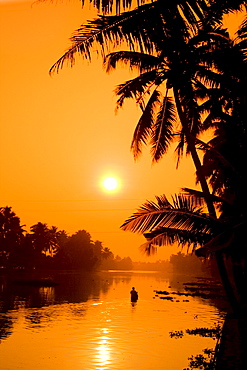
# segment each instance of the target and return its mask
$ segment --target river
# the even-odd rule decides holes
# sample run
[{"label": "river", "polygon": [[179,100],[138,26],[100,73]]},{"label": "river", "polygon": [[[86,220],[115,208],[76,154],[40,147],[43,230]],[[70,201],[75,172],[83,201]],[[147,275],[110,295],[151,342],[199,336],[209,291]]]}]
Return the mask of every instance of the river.
[{"label": "river", "polygon": [[[186,334],[186,330],[204,327],[212,327],[216,324],[223,325],[224,315],[224,303],[203,297],[180,295],[185,292],[185,282],[196,281],[190,277],[167,275],[155,272],[127,271],[104,271],[90,274],[61,273],[53,278],[60,284],[53,287],[19,286],[2,279],[0,302],[1,307],[0,320],[1,325],[0,334],[0,370],[55,370],[156,370],[182,370],[188,366],[188,357],[201,353],[203,349],[215,347],[215,339]],[[139,299],[137,303],[130,304],[130,291],[133,286],[138,291]],[[173,293],[172,300],[163,299],[167,297],[155,291],[165,291]],[[170,335],[175,332],[180,332],[182,336]],[[181,292],[176,296],[175,292]]]}]

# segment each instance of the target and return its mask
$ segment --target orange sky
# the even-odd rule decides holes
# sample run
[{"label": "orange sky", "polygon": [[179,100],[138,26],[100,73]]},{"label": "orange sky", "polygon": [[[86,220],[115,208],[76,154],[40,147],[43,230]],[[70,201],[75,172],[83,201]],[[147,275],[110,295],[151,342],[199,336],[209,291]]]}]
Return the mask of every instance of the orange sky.
[{"label": "orange sky", "polygon": [[[96,59],[90,65],[79,58],[74,69],[65,68],[57,75],[49,76],[48,71],[51,66],[63,53],[69,45],[69,37],[85,20],[96,16],[95,10],[81,9],[80,0],[70,0],[36,3],[32,1],[20,1],[0,0],[0,71],[1,75],[0,100],[0,206],[11,206],[14,212],[18,215],[28,231],[30,226],[38,222],[43,222],[65,230],[70,234],[80,229],[86,229],[91,235],[93,240],[100,240],[116,254],[122,257],[129,256],[134,260],[152,260],[168,258],[170,252],[176,252],[177,248],[160,248],[158,255],[152,259],[148,259],[140,253],[138,247],[145,241],[143,237],[131,233],[120,231],[119,226],[147,199],[152,200],[155,195],[165,194],[169,196],[179,191],[180,187],[194,187],[194,169],[189,159],[184,160],[177,172],[176,163],[172,153],[156,165],[152,165],[147,151],[136,163],[129,149],[133,131],[140,113],[133,102],[129,103],[115,116],[115,101],[113,90],[116,85],[131,77],[129,72],[123,69],[108,75],[103,71],[101,61]],[[100,186],[101,177],[109,174],[118,177],[121,181],[121,189],[114,194],[105,193]]]}]

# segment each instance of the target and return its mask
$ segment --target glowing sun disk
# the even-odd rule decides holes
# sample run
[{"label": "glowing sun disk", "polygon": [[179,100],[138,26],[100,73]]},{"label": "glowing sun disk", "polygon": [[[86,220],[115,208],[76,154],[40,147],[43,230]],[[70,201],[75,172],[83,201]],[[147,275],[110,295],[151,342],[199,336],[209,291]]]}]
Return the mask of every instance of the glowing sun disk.
[{"label": "glowing sun disk", "polygon": [[118,186],[118,182],[116,178],[112,177],[108,177],[103,180],[103,185],[105,189],[111,191],[111,190],[115,190]]}]

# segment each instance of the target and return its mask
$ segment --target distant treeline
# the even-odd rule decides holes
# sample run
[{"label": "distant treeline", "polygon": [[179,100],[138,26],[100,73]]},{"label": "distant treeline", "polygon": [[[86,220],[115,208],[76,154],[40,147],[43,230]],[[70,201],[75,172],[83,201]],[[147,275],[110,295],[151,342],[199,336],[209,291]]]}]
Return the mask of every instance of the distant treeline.
[{"label": "distant treeline", "polygon": [[80,230],[70,236],[63,230],[59,230],[54,226],[48,227],[48,224],[39,222],[30,227],[30,232],[25,231],[20,222],[20,218],[12,211],[11,207],[0,207],[0,268],[13,269],[53,269],[92,270],[98,267],[102,260],[113,255],[109,248],[103,247],[102,242],[98,241],[92,241],[91,236],[86,230]]},{"label": "distant treeline", "polygon": [[172,254],[168,260],[159,260],[155,262],[145,262],[141,261],[137,262],[132,261],[129,257],[121,259],[119,256],[114,257],[112,254],[102,261],[101,268],[106,269],[122,269],[131,270],[154,271],[158,271],[166,273],[172,273],[188,275],[199,276],[214,276],[218,277],[218,272],[215,260],[211,259],[199,258],[193,254],[185,254],[181,252],[176,253],[178,254]]},{"label": "distant treeline", "polygon": [[218,277],[218,269],[214,258],[200,258],[193,254],[185,254],[179,251],[176,255],[172,254],[169,261],[172,267],[172,272],[177,273],[196,276],[201,275],[213,276]]},{"label": "distant treeline", "polygon": [[30,227],[30,232],[26,231],[20,222],[20,218],[12,211],[11,207],[0,207],[0,268],[9,269],[21,269],[25,270],[34,269],[84,270],[91,271],[95,269],[139,270],[183,273],[188,274],[214,274],[216,270],[215,263],[211,260],[199,259],[197,256],[180,253],[171,255],[170,260],[151,262],[133,262],[130,257],[126,257],[122,258],[113,254],[108,247],[103,247],[101,240],[92,241],[90,233],[85,230],[80,230],[70,236],[63,230],[59,230],[54,226],[49,227],[46,223],[39,222]]}]

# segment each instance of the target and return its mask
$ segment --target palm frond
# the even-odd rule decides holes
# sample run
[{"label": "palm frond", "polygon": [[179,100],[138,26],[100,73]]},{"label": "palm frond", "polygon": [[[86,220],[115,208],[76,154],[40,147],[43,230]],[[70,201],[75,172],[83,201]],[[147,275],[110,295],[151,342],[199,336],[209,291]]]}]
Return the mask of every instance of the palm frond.
[{"label": "palm frond", "polygon": [[200,80],[206,87],[215,89],[220,88],[223,77],[214,71],[199,65],[198,66],[195,78]]},{"label": "palm frond", "polygon": [[157,118],[152,130],[151,141],[152,148],[151,149],[151,154],[154,162],[158,162],[167,151],[170,145],[173,140],[174,127],[177,120],[176,109],[174,102],[172,98],[166,95],[164,98],[157,116]]},{"label": "palm frond", "polygon": [[63,68],[65,62],[72,67],[75,63],[75,58],[76,54],[80,54],[85,59],[91,60],[91,52],[94,44],[98,44],[102,46],[102,53],[105,47],[103,30],[107,29],[112,24],[110,23],[116,21],[116,17],[108,17],[100,16],[97,18],[92,20],[88,20],[87,24],[83,25],[74,33],[70,39],[72,44],[70,48],[56,61],[50,69],[50,74],[56,72]]},{"label": "palm frond", "polygon": [[91,60],[91,54],[97,45],[101,53],[104,58],[107,50],[109,52],[110,44],[112,48],[118,47],[123,43],[127,44],[128,48],[131,50],[139,49],[139,51],[152,54],[155,48],[154,35],[153,36],[154,25],[152,19],[155,18],[155,35],[162,33],[163,25],[163,21],[160,15],[156,2],[155,3],[147,4],[141,6],[131,11],[124,12],[120,15],[113,16],[99,15],[97,19],[90,20],[75,31],[70,40],[71,40],[72,45],[57,61],[50,69],[50,73],[57,72],[63,67],[66,61],[71,66],[73,66],[75,62],[75,56],[78,54],[87,59]]},{"label": "palm frond", "polygon": [[211,237],[211,235],[202,232],[194,231],[190,231],[177,228],[161,228],[156,230],[149,233],[145,233],[144,235],[147,240],[154,245],[159,246],[165,246],[172,245],[176,243],[182,247],[186,245],[189,246],[193,245],[195,249],[196,246],[205,244]]},{"label": "palm frond", "polygon": [[[217,1],[197,0],[174,0],[172,1],[166,1],[165,4],[166,7],[170,7],[172,3],[172,5],[180,8],[184,13],[184,17],[187,13],[189,14],[188,18],[195,16],[200,19],[202,15],[208,13],[210,9],[211,11],[208,15],[213,15],[216,13],[217,16],[231,12],[241,10],[242,6],[246,6],[246,1],[238,0]],[[150,3],[150,0],[108,0],[80,0],[83,7],[87,4],[92,5],[100,12],[104,14],[110,14],[114,13],[119,14],[127,9],[131,9],[134,6],[140,6],[146,3]],[[153,2],[160,3],[160,6],[164,6],[164,2],[161,0],[153,0]],[[41,2],[45,2],[48,0],[36,0],[37,3]],[[55,0],[49,0],[52,2]]]},{"label": "palm frond", "polygon": [[170,246],[176,244],[183,249],[186,245],[188,249],[192,247],[192,252],[206,243],[211,239],[211,235],[204,233],[198,232],[197,230],[193,231],[190,231],[177,228],[167,228],[163,227],[144,234],[144,235],[147,240],[147,242],[141,245],[140,248],[143,253],[150,255],[157,251],[157,247],[166,246]]},{"label": "palm frond", "polygon": [[144,73],[133,79],[129,80],[124,83],[117,86],[114,91],[118,97],[116,110],[123,106],[123,104],[126,98],[130,98],[135,99],[138,104],[143,108],[144,106],[144,102],[145,94],[150,92],[149,91],[150,86],[161,83],[160,79],[161,79],[160,73],[156,70],[151,70],[151,71]]},{"label": "palm frond", "polygon": [[[76,54],[78,54],[91,61],[91,53],[97,46],[104,58],[106,51],[109,53],[111,48],[119,47],[122,43],[127,44],[128,50],[137,50],[151,54],[163,49],[162,44],[165,38],[169,38],[171,33],[177,38],[177,42],[181,41],[189,37],[189,30],[190,24],[197,28],[198,19],[203,17],[203,13],[202,8],[205,11],[208,5],[206,0],[197,1],[191,0],[189,2],[185,0],[171,0],[167,1],[159,0],[144,4],[143,0],[138,4],[137,8],[114,15],[105,15],[111,13],[113,1],[111,0],[111,6],[107,0],[102,3],[103,15],[99,15],[96,19],[90,20],[75,31],[71,38],[71,46],[57,61],[50,69],[50,73],[57,72],[63,67],[66,61],[70,66],[74,66]],[[122,0],[125,5],[128,10],[131,0]],[[100,0],[94,0],[96,4],[101,4]],[[120,3],[116,0],[116,4]]]},{"label": "palm frond", "polygon": [[159,99],[160,93],[156,90],[154,90],[143,112],[135,129],[131,145],[131,150],[133,153],[135,159],[137,159],[140,154],[141,154],[142,150],[142,144],[147,145],[148,139],[150,136],[152,131],[152,127],[154,123],[156,107],[159,101]]},{"label": "palm frond", "polygon": [[240,41],[246,40],[247,36],[247,15],[244,20],[242,22],[237,32],[237,36],[238,36]]},{"label": "palm frond", "polygon": [[245,64],[247,60],[247,15],[246,17],[242,23],[238,31],[237,32],[237,36],[236,41],[238,44],[238,45],[244,56],[243,60],[244,60]]},{"label": "palm frond", "polygon": [[[172,6],[180,7],[184,14],[184,17],[187,13],[189,19],[196,15],[199,19],[204,12],[208,11],[209,5],[214,4],[214,1],[209,2],[205,0],[189,0],[191,1],[183,0],[176,0],[163,2],[159,0],[155,2],[160,3],[160,6],[165,6],[170,8]],[[137,4],[139,6],[145,3],[151,2],[149,0],[135,0],[137,1],[129,0],[88,0],[89,3],[94,5],[94,7],[106,14],[114,12],[118,14],[122,11],[130,8]],[[80,0],[83,6],[88,1],[84,0]],[[228,5],[228,2],[223,2],[224,6]],[[45,0],[37,0],[40,1],[47,1]]]},{"label": "palm frond", "polygon": [[215,226],[214,221],[204,213],[202,208],[197,207],[192,196],[188,197],[180,194],[173,197],[173,204],[168,201],[165,195],[158,197],[156,195],[156,203],[152,201],[149,201],[144,204],[130,217],[125,221],[121,228],[126,231],[130,231],[140,233],[146,233],[163,227],[172,229],[176,228],[189,231],[196,229],[199,232],[209,234],[212,232],[212,225]]},{"label": "palm frond", "polygon": [[243,6],[246,8],[246,1],[240,0],[232,0],[218,1],[217,0],[210,2],[210,5],[208,9],[208,17],[212,17],[214,19],[219,22],[222,21],[223,15],[236,12],[241,10]]},{"label": "palm frond", "polygon": [[151,256],[157,253],[157,246],[154,245],[154,244],[147,242],[140,245],[139,249],[141,252],[142,253],[147,256]]},{"label": "palm frond", "polygon": [[114,52],[109,54],[105,57],[104,64],[105,68],[108,73],[117,68],[117,65],[121,63],[125,65],[129,65],[129,67],[131,70],[135,68],[141,73],[146,72],[158,67],[160,63],[160,59],[152,55],[138,52],[128,51],[117,51],[119,52]]}]

